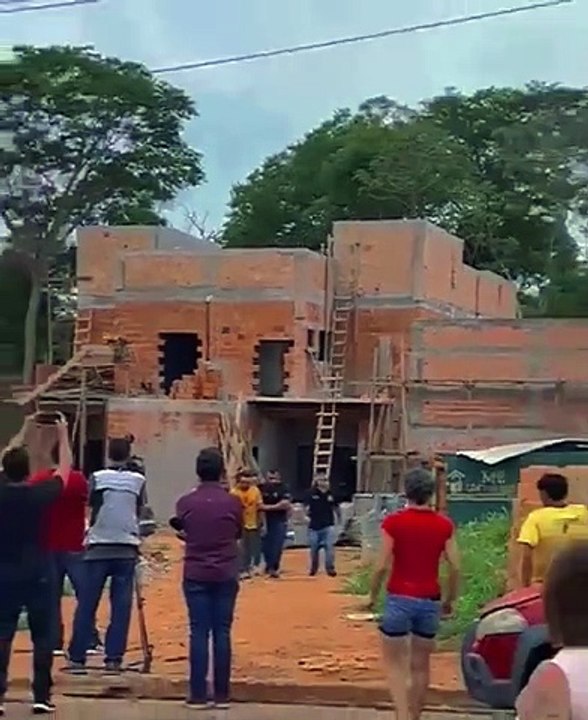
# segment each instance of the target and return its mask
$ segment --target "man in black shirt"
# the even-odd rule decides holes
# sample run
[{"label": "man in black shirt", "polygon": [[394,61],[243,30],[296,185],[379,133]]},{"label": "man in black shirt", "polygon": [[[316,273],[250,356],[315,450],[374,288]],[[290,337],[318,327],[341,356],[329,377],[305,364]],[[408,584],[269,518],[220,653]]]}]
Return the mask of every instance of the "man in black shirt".
[{"label": "man in black shirt", "polygon": [[265,560],[266,572],[271,578],[278,578],[280,573],[280,564],[287,533],[288,519],[291,507],[291,497],[286,487],[282,482],[278,471],[272,471],[267,474],[267,481],[260,486],[263,502],[260,509],[264,512],[266,529],[263,539],[263,552]]},{"label": "man in black shirt", "polygon": [[306,499],[307,514],[309,523],[309,537],[311,564],[310,575],[314,576],[318,573],[320,548],[323,548],[325,553],[325,568],[328,575],[332,577],[336,577],[335,562],[335,519],[339,524],[341,520],[339,506],[330,490],[328,477],[322,475],[317,478]]},{"label": "man in black shirt", "polygon": [[2,458],[2,470],[0,474],[0,715],[4,714],[3,700],[7,689],[7,676],[12,644],[22,608],[26,609],[33,646],[33,714],[46,714],[54,712],[55,708],[51,701],[53,647],[51,616],[50,567],[42,547],[41,530],[44,509],[59,497],[69,477],[71,468],[71,450],[69,444],[67,425],[63,419],[58,425],[60,463],[55,475],[44,482],[32,485],[27,482],[30,472],[28,452],[23,446],[7,449]]}]

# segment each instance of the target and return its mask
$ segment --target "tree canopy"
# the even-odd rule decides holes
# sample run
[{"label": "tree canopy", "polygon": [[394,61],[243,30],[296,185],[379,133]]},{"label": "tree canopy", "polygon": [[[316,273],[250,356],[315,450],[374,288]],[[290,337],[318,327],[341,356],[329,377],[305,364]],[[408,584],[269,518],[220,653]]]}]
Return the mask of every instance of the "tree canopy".
[{"label": "tree canopy", "polygon": [[553,278],[577,271],[577,247],[567,227],[570,215],[583,219],[587,213],[588,99],[587,90],[533,83],[522,89],[488,88],[468,96],[451,90],[414,108],[404,107],[383,96],[364,102],[355,113],[343,109],[282,152],[269,158],[243,182],[233,187],[223,238],[227,246],[244,247],[272,245],[320,247],[335,220],[426,218],[465,239],[465,261],[477,268],[493,270],[519,283],[522,289],[542,287]]},{"label": "tree canopy", "polygon": [[32,281],[26,327],[24,377],[29,379],[35,359],[35,328],[43,283],[72,231],[78,226],[95,223],[126,224],[160,224],[164,221],[158,209],[183,189],[199,184],[203,178],[200,154],[185,142],[182,133],[185,123],[197,115],[193,102],[183,91],[155,78],[141,65],[102,56],[88,49],[71,47],[16,47],[16,62],[1,66],[0,100],[7,110],[5,125],[14,133],[14,148],[0,149],[0,185],[9,191],[0,194],[0,216],[8,229],[10,248],[20,255]]}]

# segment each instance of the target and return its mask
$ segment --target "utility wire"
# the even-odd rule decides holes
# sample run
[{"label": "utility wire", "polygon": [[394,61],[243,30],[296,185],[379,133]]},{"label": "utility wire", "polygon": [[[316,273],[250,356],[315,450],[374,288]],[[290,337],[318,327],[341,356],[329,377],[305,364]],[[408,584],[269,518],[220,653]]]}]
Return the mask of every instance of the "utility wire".
[{"label": "utility wire", "polygon": [[162,74],[207,68],[239,63],[261,59],[325,49],[338,46],[347,45],[401,35],[476,22],[499,17],[512,15],[571,3],[575,0],[545,0],[528,5],[512,7],[483,13],[461,16],[425,23],[389,29],[377,32],[281,48],[219,58],[185,63],[157,68],[152,70],[152,74]]},{"label": "utility wire", "polygon": [[6,0],[0,3],[0,14],[16,14],[26,12],[30,12],[62,8],[68,8],[91,4],[95,4],[101,2],[101,0],[60,0],[53,2],[48,2],[40,4],[27,4],[32,0]]}]

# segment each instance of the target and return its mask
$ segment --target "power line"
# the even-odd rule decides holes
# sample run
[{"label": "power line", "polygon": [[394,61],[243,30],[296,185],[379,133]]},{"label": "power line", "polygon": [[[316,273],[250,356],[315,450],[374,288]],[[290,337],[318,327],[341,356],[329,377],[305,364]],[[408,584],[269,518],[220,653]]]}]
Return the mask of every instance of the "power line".
[{"label": "power line", "polygon": [[437,21],[389,29],[377,32],[287,47],[201,61],[190,62],[153,69],[152,74],[161,74],[214,67],[286,55],[290,55],[380,39],[394,36],[465,24],[567,4],[571,4],[575,0],[546,0],[527,5],[512,7],[494,11],[445,19]]},{"label": "power line", "polygon": [[48,2],[40,4],[30,4],[32,0],[4,0],[0,5],[0,14],[14,14],[26,12],[63,8],[70,8],[72,7],[98,3],[102,0],[58,0],[54,2]]}]

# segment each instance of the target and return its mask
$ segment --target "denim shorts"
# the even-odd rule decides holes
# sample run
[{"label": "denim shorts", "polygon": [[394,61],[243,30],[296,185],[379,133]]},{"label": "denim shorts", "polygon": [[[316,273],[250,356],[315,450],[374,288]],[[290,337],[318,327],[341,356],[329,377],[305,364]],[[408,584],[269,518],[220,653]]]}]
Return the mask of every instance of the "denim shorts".
[{"label": "denim shorts", "polygon": [[399,595],[387,594],[383,613],[379,627],[381,633],[388,637],[401,637],[411,634],[426,639],[434,639],[438,632],[441,618],[441,602],[437,600],[425,599]]}]

